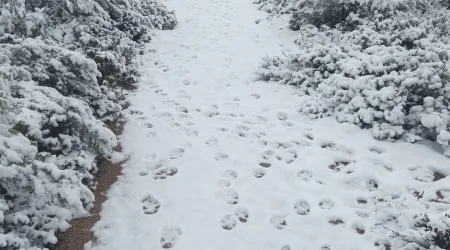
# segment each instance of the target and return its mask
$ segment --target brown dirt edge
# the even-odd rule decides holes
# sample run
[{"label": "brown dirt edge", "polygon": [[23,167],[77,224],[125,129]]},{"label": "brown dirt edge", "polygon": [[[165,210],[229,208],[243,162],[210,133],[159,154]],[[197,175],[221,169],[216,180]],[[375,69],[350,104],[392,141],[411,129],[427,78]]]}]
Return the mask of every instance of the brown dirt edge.
[{"label": "brown dirt edge", "polygon": [[[94,239],[94,234],[91,230],[96,222],[100,220],[100,214],[103,202],[107,199],[106,195],[112,184],[113,184],[117,181],[118,177],[121,173],[122,167],[122,163],[116,163],[114,164],[105,159],[100,159],[97,165],[98,170],[95,176],[97,183],[96,189],[93,192],[95,197],[94,206],[90,211],[90,215],[87,217],[74,219],[70,221],[71,227],[65,231],[57,234],[58,242],[52,249],[55,250],[84,250],[84,245],[88,242]],[[111,130],[118,136],[122,135],[124,125],[122,121],[118,121],[111,126]],[[115,150],[121,152],[122,150],[120,143]]]}]

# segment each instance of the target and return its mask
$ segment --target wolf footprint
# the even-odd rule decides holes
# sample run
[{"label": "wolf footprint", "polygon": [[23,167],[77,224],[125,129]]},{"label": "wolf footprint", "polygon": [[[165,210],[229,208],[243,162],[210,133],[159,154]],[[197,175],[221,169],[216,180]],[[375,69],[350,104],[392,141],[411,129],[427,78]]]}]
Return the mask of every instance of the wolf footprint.
[{"label": "wolf footprint", "polygon": [[225,179],[221,179],[217,182],[219,186],[220,187],[225,188],[231,186],[231,182],[229,180]]},{"label": "wolf footprint", "polygon": [[378,147],[372,146],[373,147],[369,147],[369,151],[377,154],[381,154],[384,153],[384,149]]},{"label": "wolf footprint", "polygon": [[282,112],[278,112],[277,114],[277,118],[281,121],[286,121],[288,119],[288,115],[286,113]]},{"label": "wolf footprint", "polygon": [[336,226],[337,225],[345,224],[343,220],[339,218],[331,218],[328,220],[329,224]]},{"label": "wolf footprint", "polygon": [[169,154],[170,159],[178,159],[183,156],[183,155],[185,151],[183,148],[174,148],[176,149],[171,150]]},{"label": "wolf footprint", "polygon": [[296,202],[294,206],[294,209],[298,215],[308,215],[311,209],[309,203],[305,200],[300,200]]},{"label": "wolf footprint", "polygon": [[282,215],[273,215],[270,219],[270,223],[277,229],[281,230],[285,228],[287,226],[286,217]]},{"label": "wolf footprint", "polygon": [[268,168],[272,165],[270,163],[266,162],[260,162],[259,165],[260,166],[264,168]]},{"label": "wolf footprint", "polygon": [[239,200],[239,197],[237,192],[233,189],[227,189],[226,191],[225,189],[224,198],[225,202],[229,204],[238,204]]},{"label": "wolf footprint", "polygon": [[249,212],[247,208],[243,207],[239,207],[235,209],[234,213],[236,217],[240,222],[245,223],[248,221],[249,216]]},{"label": "wolf footprint", "polygon": [[229,155],[225,153],[217,152],[219,153],[216,153],[215,159],[216,161],[225,160],[229,158]]},{"label": "wolf footprint", "polygon": [[285,245],[281,247],[281,250],[291,250],[291,249],[290,245]]},{"label": "wolf footprint", "polygon": [[237,221],[235,217],[233,215],[229,214],[228,214],[221,218],[221,224],[223,229],[228,230],[232,230],[237,225]]},{"label": "wolf footprint", "polygon": [[214,137],[210,137],[209,139],[205,141],[205,144],[211,146],[216,146],[218,143],[218,139]]},{"label": "wolf footprint", "polygon": [[312,172],[308,170],[300,170],[297,175],[298,178],[303,181],[309,181],[312,177]]},{"label": "wolf footprint", "polygon": [[157,180],[160,179],[165,179],[168,177],[173,176],[177,174],[178,170],[176,167],[171,167],[166,165],[169,164],[165,161],[160,161],[154,165],[151,169],[153,174],[153,178]]},{"label": "wolf footprint", "polygon": [[145,214],[153,214],[157,213],[161,205],[159,201],[153,195],[149,194],[148,194],[141,200],[142,206],[142,210],[143,210]]},{"label": "wolf footprint", "polygon": [[229,169],[225,171],[224,170],[223,177],[224,177],[231,180],[236,180],[238,176],[237,172],[234,170]]},{"label": "wolf footprint", "polygon": [[182,232],[180,228],[175,226],[164,226],[161,231],[160,243],[162,247],[162,248],[167,249],[171,248],[175,245],[182,234]]},{"label": "wolf footprint", "polygon": [[329,199],[324,199],[320,201],[319,204],[318,204],[321,209],[328,210],[332,209],[335,205],[333,201]]},{"label": "wolf footprint", "polygon": [[255,169],[253,173],[254,177],[255,177],[259,179],[263,177],[266,173],[266,170],[262,169],[256,169],[256,171]]},{"label": "wolf footprint", "polygon": [[178,171],[178,169],[174,167],[170,167],[170,168],[159,169],[153,173],[154,177],[152,178],[157,179],[159,179],[160,180],[168,178],[168,177],[176,175]]}]

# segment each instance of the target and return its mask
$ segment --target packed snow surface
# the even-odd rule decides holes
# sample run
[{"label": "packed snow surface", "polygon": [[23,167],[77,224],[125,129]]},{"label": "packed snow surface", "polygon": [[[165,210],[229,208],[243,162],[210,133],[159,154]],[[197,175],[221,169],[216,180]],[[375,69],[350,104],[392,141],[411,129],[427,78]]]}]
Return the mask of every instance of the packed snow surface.
[{"label": "packed snow surface", "polygon": [[311,120],[299,114],[296,107],[299,100],[294,87],[255,81],[258,63],[262,57],[276,55],[296,49],[293,42],[295,34],[287,29],[282,20],[262,20],[265,14],[258,12],[250,0],[170,0],[167,4],[176,10],[180,25],[175,30],[157,33],[144,59],[139,87],[130,98],[129,119],[121,139],[124,152],[129,158],[124,166],[123,175],[110,191],[99,220],[94,229],[97,241],[88,248],[99,250],[148,249],[272,250],[317,249],[398,249],[406,245],[396,234],[415,236],[411,229],[414,215],[424,213],[437,215],[449,209],[450,197],[449,159],[431,147],[401,142],[384,142],[373,139],[371,133],[349,124],[340,124],[330,118]]}]

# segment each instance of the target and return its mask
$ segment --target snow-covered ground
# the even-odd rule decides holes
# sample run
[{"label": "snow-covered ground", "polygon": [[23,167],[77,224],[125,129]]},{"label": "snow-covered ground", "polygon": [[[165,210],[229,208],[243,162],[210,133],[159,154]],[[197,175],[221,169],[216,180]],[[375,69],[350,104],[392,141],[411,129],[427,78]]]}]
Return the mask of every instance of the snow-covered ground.
[{"label": "snow-covered ground", "polygon": [[297,112],[298,97],[293,87],[255,81],[255,72],[262,57],[294,49],[294,34],[284,27],[285,22],[278,20],[257,22],[266,14],[258,12],[250,0],[171,0],[166,3],[176,11],[180,25],[175,30],[158,33],[151,44],[151,50],[144,57],[143,73],[137,93],[129,98],[132,104],[122,140],[123,150],[129,158],[124,167],[123,174],[109,193],[100,218],[94,229],[97,241],[91,248],[96,250],[149,249],[218,250],[223,249],[244,250],[369,249],[396,249],[397,240],[387,241],[394,232],[402,233],[411,227],[413,214],[426,212],[434,215],[450,208],[450,178],[443,178],[449,174],[450,160],[430,147],[398,142],[394,143],[375,141],[369,132],[348,124],[339,124],[332,119],[309,120]]}]

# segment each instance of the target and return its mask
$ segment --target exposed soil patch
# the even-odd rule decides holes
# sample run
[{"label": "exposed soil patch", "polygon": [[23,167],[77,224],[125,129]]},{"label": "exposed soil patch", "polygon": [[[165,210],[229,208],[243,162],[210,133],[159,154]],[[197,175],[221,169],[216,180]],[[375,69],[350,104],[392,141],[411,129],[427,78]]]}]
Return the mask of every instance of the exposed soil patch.
[{"label": "exposed soil patch", "polygon": [[[87,217],[74,219],[70,222],[71,226],[67,231],[57,234],[58,242],[53,248],[55,250],[83,250],[86,243],[94,239],[94,235],[91,230],[94,225],[100,218],[99,214],[103,203],[106,199],[106,194],[112,184],[116,182],[118,177],[121,173],[122,167],[122,163],[112,163],[106,159],[102,159],[97,163],[98,171],[96,174],[96,180],[98,183],[95,190],[93,190],[95,197],[94,206],[90,212],[90,216]],[[123,122],[117,122],[111,129],[117,136],[121,135],[123,130]],[[121,152],[122,150],[120,143],[115,150]]]}]

